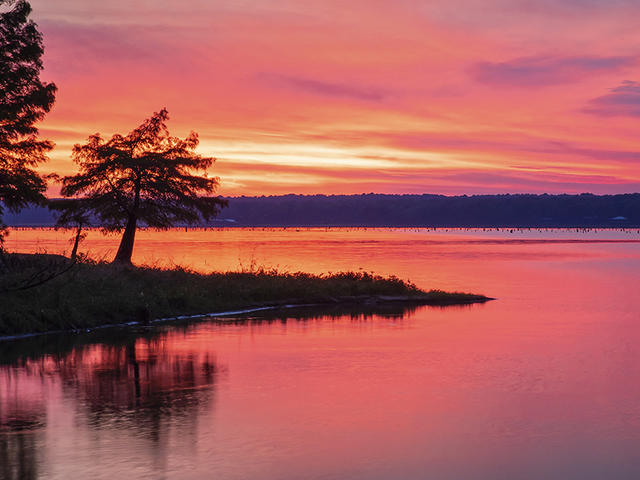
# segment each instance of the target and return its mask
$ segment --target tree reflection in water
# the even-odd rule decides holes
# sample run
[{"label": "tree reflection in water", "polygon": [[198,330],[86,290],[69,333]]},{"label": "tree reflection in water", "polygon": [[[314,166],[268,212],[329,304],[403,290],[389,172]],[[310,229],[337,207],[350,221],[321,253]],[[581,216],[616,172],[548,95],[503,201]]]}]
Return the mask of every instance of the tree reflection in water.
[{"label": "tree reflection in water", "polygon": [[37,463],[38,446],[45,418],[45,411],[44,402],[40,403],[23,402],[17,401],[17,397],[7,388],[3,388],[0,394],[0,479],[34,479],[38,477]]},{"label": "tree reflection in water", "polygon": [[127,337],[119,341],[87,345],[76,345],[67,351],[13,360],[10,366],[0,366],[0,479],[37,478],[39,465],[46,461],[46,453],[38,448],[47,425],[47,403],[57,391],[62,399],[71,401],[75,408],[75,421],[84,422],[90,430],[121,430],[127,439],[133,436],[147,440],[155,469],[163,471],[166,454],[166,444],[169,431],[177,428],[182,437],[195,436],[199,412],[210,404],[216,379],[220,371],[211,352],[187,348],[189,343],[181,343],[182,334],[175,330],[168,334],[158,334],[141,338]]},{"label": "tree reflection in water", "polygon": [[[140,331],[100,330],[88,335],[67,334],[38,337],[3,344],[0,350],[0,479],[27,479],[50,475],[51,464],[64,470],[53,473],[64,476],[69,465],[89,466],[95,464],[94,455],[99,452],[101,465],[119,460],[119,454],[135,452],[138,459],[148,462],[154,476],[162,478],[168,470],[167,462],[177,444],[170,439],[180,438],[179,445],[191,450],[197,443],[198,423],[205,422],[222,369],[215,360],[209,335],[204,342],[199,332],[207,335],[207,323],[199,322]],[[277,323],[312,324],[316,322],[343,321],[345,314],[354,322],[370,324],[380,320],[402,324],[419,307],[398,304],[348,306],[338,305],[320,310],[316,307],[276,310],[245,318],[220,320],[227,324],[242,324],[250,331]],[[184,456],[193,453],[185,450]]]}]

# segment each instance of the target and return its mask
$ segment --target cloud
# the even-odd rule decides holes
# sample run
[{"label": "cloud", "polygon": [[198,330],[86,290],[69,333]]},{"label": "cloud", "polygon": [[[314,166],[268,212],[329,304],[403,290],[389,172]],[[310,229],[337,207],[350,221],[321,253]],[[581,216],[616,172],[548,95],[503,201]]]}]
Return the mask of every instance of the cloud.
[{"label": "cloud", "polygon": [[539,9],[553,10],[564,9],[579,13],[583,13],[595,10],[618,8],[633,8],[638,7],[637,0],[521,0],[518,5],[522,8]]},{"label": "cloud", "polygon": [[517,87],[544,86],[576,82],[588,75],[608,72],[632,65],[635,61],[635,57],[623,56],[597,57],[586,56],[564,57],[551,57],[538,56],[534,57],[524,57],[498,63],[488,62],[481,62],[474,65],[471,70],[471,74],[478,82],[498,86],[513,86]]},{"label": "cloud", "polygon": [[302,77],[267,73],[261,73],[256,76],[261,80],[276,86],[296,89],[297,90],[318,95],[349,98],[358,100],[371,101],[382,101],[388,93],[380,89],[368,88],[341,83],[326,82]]},{"label": "cloud", "polygon": [[133,27],[113,24],[75,24],[64,20],[56,21],[44,20],[39,24],[46,39],[45,64],[47,71],[53,78],[60,79],[82,75],[93,76],[111,70],[135,80],[133,73],[152,66],[156,69],[166,71],[179,70],[182,76],[193,67],[194,57],[185,54],[191,50],[183,38],[185,30],[177,27],[140,26]]},{"label": "cloud", "polygon": [[[445,24],[454,24],[484,29],[493,27],[500,28],[501,32],[509,31],[518,32],[528,31],[539,39],[541,29],[562,22],[567,32],[574,28],[577,23],[596,17],[600,18],[604,17],[613,18],[620,21],[630,22],[638,12],[640,8],[639,0],[464,0],[464,2],[411,0],[399,0],[393,3],[408,5],[415,11],[422,12],[426,17]],[[462,2],[465,8],[460,8]]]},{"label": "cloud", "polygon": [[640,82],[630,81],[624,81],[621,85],[610,90],[611,93],[592,99],[584,110],[585,112],[602,116],[623,116],[640,117]]},{"label": "cloud", "polygon": [[[397,133],[378,131],[369,133],[360,143],[364,142],[368,138],[392,148],[415,151],[418,156],[420,151],[441,152],[481,153],[494,155],[498,154],[516,156],[521,154],[543,156],[542,158],[553,156],[563,157],[567,160],[574,159],[591,159],[596,160],[598,164],[607,163],[612,164],[634,164],[640,162],[640,151],[634,150],[623,150],[607,148],[601,148],[564,141],[560,141],[552,138],[525,136],[514,136],[507,132],[498,132],[494,139],[488,138],[481,132],[467,132],[463,134],[458,134],[447,132],[409,132]],[[341,138],[338,133],[334,138]]]},{"label": "cloud", "polygon": [[[590,192],[599,194],[636,192],[640,187],[640,183],[611,175],[583,174],[564,171],[524,171],[505,169],[499,172],[489,172],[475,169],[421,168],[408,171],[401,168],[389,168],[366,171],[348,168],[339,170],[317,166],[299,167],[262,164],[250,164],[227,162],[222,171],[224,195],[241,194],[248,188],[267,194],[281,192],[277,184],[273,184],[273,178],[284,178],[290,192],[313,194],[320,193],[359,193],[367,191],[375,191],[381,193],[423,193],[460,194],[461,191],[468,194],[516,192],[525,193],[579,193]],[[241,184],[239,190],[231,184],[224,183],[228,180]]]},{"label": "cloud", "polygon": [[[524,154],[526,159],[534,157],[541,159],[564,158],[565,162],[579,162],[583,167],[587,164],[600,165],[607,164],[621,166],[640,163],[640,150],[607,148],[607,144],[601,147],[586,140],[578,143],[553,137],[526,135],[516,135],[512,132],[496,130],[489,137],[485,131],[467,131],[460,133],[445,130],[433,131],[408,130],[400,132],[381,129],[371,129],[359,128],[355,130],[337,130],[329,129],[312,133],[300,132],[288,134],[286,138],[294,145],[298,144],[331,146],[348,150],[366,148],[370,151],[385,152],[374,155],[358,153],[359,157],[377,160],[397,160],[412,164],[427,161],[429,154],[437,153],[442,154],[463,154],[462,159],[467,154],[490,156],[509,156],[516,160]],[[255,138],[255,133],[241,140],[248,143]],[[283,134],[271,136],[282,144]],[[544,161],[544,168],[549,169],[549,163]],[[519,169],[524,168],[524,164],[513,167]]]}]

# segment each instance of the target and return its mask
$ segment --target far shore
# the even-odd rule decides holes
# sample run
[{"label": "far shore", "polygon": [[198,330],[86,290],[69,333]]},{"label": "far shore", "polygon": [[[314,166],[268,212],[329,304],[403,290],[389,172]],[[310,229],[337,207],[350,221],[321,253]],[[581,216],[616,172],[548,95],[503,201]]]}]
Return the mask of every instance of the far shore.
[{"label": "far shore", "polygon": [[355,305],[359,306],[404,305],[408,307],[422,305],[444,306],[482,303],[493,299],[483,295],[435,290],[425,291],[411,283],[392,276],[385,277],[365,272],[346,272],[318,275],[299,272],[294,273],[263,269],[249,271],[202,274],[182,268],[165,269],[146,267],[127,267],[84,259],[74,263],[62,256],[41,254],[4,254],[10,271],[0,276],[0,340],[53,332],[86,330],[121,325],[151,325],[170,320],[192,320],[216,317],[240,316],[259,311],[306,306]]}]

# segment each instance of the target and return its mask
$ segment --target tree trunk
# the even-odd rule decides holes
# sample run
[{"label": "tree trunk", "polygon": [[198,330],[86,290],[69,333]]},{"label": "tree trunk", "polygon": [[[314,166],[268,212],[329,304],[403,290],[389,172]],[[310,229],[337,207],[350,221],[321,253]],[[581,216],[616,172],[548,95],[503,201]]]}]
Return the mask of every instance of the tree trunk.
[{"label": "tree trunk", "polygon": [[127,223],[125,229],[118,251],[114,260],[114,263],[119,263],[127,265],[132,265],[132,256],[138,217],[138,209],[140,204],[141,188],[141,180],[139,172],[135,182],[134,200],[132,210],[129,210]]},{"label": "tree trunk", "polygon": [[134,243],[137,224],[137,217],[133,215],[130,215],[127,222],[117,253],[113,263],[132,264],[132,261],[131,261]]},{"label": "tree trunk", "polygon": [[77,253],[80,241],[81,240],[82,228],[80,225],[77,229],[73,247],[70,257],[71,261],[75,261],[77,257]]}]

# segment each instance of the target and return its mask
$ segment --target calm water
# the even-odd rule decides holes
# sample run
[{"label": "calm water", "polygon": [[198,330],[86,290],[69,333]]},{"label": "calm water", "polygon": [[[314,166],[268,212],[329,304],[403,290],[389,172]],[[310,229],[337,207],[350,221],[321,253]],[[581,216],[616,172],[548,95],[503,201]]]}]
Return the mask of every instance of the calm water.
[{"label": "calm water", "polygon": [[[0,479],[9,478],[332,479],[640,479],[640,234],[636,231],[545,231],[309,230],[259,230],[141,232],[134,257],[137,262],[188,264],[202,271],[259,265],[318,272],[360,268],[410,279],[422,287],[471,291],[497,297],[497,301],[472,307],[378,312],[303,311],[255,317],[246,322],[175,325],[136,334],[110,330],[87,336],[46,337],[0,344]],[[12,231],[9,249],[60,251],[69,249],[67,234],[51,231]],[[118,239],[92,232],[84,246],[93,256],[113,255]]]}]

